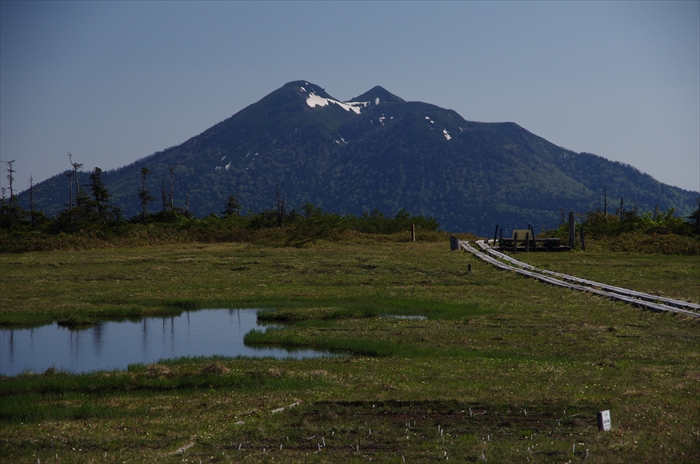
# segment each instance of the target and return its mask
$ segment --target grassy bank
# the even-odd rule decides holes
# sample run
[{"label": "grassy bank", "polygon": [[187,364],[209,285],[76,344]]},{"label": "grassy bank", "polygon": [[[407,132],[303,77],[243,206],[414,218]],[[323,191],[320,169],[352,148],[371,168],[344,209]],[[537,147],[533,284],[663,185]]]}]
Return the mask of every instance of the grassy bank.
[{"label": "grassy bank", "polygon": [[[279,308],[265,317],[291,324],[285,329],[249,335],[254,343],[281,343],[351,351],[353,356],[311,360],[233,359],[179,359],[148,366],[134,365],[128,371],[73,375],[53,371],[0,379],[0,461],[7,462],[115,462],[119,461],[286,462],[410,462],[439,460],[513,462],[693,462],[700,460],[700,325],[685,318],[647,312],[619,303],[548,286],[486,266],[465,253],[450,252],[447,242],[382,241],[361,235],[338,242],[319,241],[301,248],[229,244],[191,244],[138,248],[0,255],[0,323],[29,324],[50,320],[161,313],[203,307]],[[697,259],[673,256],[579,253],[553,254],[542,253],[517,256],[539,266],[652,293],[700,301]],[[597,432],[595,412],[611,409],[613,432]],[[425,320],[380,317],[391,314],[428,316]]]}]

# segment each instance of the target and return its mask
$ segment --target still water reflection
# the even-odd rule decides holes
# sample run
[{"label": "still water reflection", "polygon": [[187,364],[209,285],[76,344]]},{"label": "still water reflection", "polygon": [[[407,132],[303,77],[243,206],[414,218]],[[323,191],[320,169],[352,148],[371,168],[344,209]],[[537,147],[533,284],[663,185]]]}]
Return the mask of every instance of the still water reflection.
[{"label": "still water reflection", "polygon": [[85,330],[71,330],[54,324],[32,329],[0,330],[0,374],[7,376],[16,375],[24,371],[42,372],[54,365],[58,370],[78,373],[99,370],[124,369],[131,363],[154,363],[160,359],[190,356],[245,356],[287,358],[303,358],[325,356],[330,353],[306,349],[294,350],[266,347],[262,348],[246,346],[243,341],[244,335],[251,330],[264,327],[257,323],[257,309],[228,310],[224,309],[211,309],[183,313],[172,317],[147,318],[137,321],[99,321]]}]

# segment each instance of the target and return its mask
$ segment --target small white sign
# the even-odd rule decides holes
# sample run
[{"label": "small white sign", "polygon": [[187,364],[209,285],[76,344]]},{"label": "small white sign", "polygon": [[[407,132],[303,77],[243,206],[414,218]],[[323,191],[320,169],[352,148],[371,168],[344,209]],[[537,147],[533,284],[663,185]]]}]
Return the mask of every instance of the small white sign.
[{"label": "small white sign", "polygon": [[609,409],[604,411],[598,412],[598,424],[599,430],[606,431],[611,431],[611,418]]}]

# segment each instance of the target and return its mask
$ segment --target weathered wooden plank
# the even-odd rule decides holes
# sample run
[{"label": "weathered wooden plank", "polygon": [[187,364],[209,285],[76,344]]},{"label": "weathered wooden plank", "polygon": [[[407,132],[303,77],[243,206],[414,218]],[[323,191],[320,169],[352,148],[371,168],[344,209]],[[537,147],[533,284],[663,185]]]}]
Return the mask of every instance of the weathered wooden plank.
[{"label": "weathered wooden plank", "polygon": [[[476,243],[488,253],[479,252],[465,241],[461,241],[460,246],[483,260],[492,264],[500,269],[512,271],[530,277],[539,281],[562,287],[589,293],[634,305],[655,311],[680,313],[696,317],[700,317],[700,306],[689,302],[665,298],[599,283],[566,275],[538,269],[528,264],[516,260],[508,256],[491,249],[482,240]],[[495,255],[518,266],[518,268],[504,263],[489,255]],[[578,285],[566,282],[566,280],[579,282],[589,286]],[[559,277],[563,280],[552,277],[542,274],[547,274]],[[663,299],[665,303],[658,303]]]}]

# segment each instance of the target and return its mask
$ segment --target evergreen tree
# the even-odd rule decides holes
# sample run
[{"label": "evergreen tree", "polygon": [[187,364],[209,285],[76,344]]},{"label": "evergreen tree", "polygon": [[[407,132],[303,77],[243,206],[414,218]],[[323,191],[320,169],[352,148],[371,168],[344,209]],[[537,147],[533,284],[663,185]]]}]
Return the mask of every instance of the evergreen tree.
[{"label": "evergreen tree", "polygon": [[314,206],[311,202],[305,202],[301,207],[302,212],[307,219],[311,218],[312,217],[320,215],[323,213],[323,209],[319,207]]},{"label": "evergreen tree", "polygon": [[106,188],[101,178],[102,171],[99,167],[95,167],[94,171],[90,175],[90,189],[97,212],[99,217],[103,223],[106,222],[109,207],[108,202],[111,196],[111,195]]},{"label": "evergreen tree", "polygon": [[236,216],[240,215],[240,204],[236,195],[230,195],[227,201],[224,205],[224,209],[221,214],[225,217],[229,217]]},{"label": "evergreen tree", "polygon": [[13,184],[15,171],[13,168],[14,159],[5,163],[8,165],[7,171],[8,173],[7,178],[9,182],[10,194],[9,203],[5,201],[5,188],[2,189],[2,201],[0,205],[0,228],[15,230],[26,228],[30,223],[27,219],[27,212],[22,208],[18,204],[16,195],[14,195]]},{"label": "evergreen tree", "polygon": [[692,232],[695,234],[700,235],[700,197],[697,200],[697,207],[693,213],[689,216],[687,216],[687,223],[690,227]]},{"label": "evergreen tree", "polygon": [[4,203],[0,208],[0,228],[5,229],[9,229],[15,231],[25,229],[30,225],[30,221],[27,218],[27,212],[19,206],[15,204]]},{"label": "evergreen tree", "polygon": [[33,176],[30,175],[30,185],[29,192],[30,208],[29,212],[30,224],[31,229],[35,230],[39,230],[45,228],[48,224],[50,222],[48,216],[47,218],[43,211],[37,210],[35,209],[34,198],[34,191]]},{"label": "evergreen tree", "polygon": [[84,219],[90,219],[90,216],[94,216],[96,212],[96,205],[82,186],[78,188],[76,199],[76,209],[80,208],[83,212]]}]

